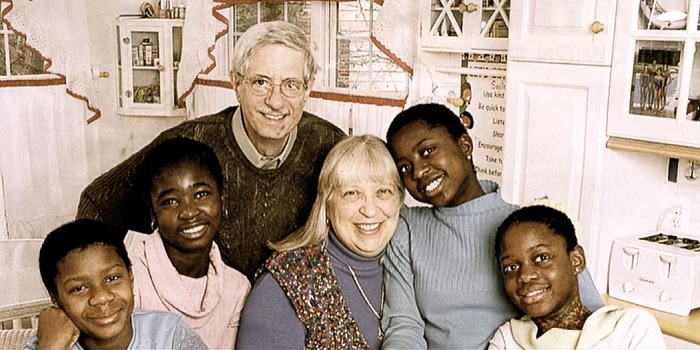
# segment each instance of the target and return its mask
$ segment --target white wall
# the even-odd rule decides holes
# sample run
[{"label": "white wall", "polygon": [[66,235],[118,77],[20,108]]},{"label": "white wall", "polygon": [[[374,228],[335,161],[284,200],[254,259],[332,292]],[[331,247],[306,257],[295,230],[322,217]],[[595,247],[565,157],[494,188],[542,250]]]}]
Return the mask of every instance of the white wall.
[{"label": "white wall", "polygon": [[135,152],[154,138],[160,132],[181,122],[185,118],[129,117],[121,116],[116,114],[118,90],[117,61],[117,32],[113,21],[121,14],[138,14],[143,0],[124,0],[120,1],[104,0],[92,0],[88,2],[90,9],[90,15],[88,19],[91,63],[100,66],[100,70],[109,72],[109,77],[97,79],[95,83],[99,98],[95,103],[102,110],[102,117],[90,124],[87,130],[94,147],[90,148],[95,152],[88,155],[92,159],[90,173],[94,177],[100,174]]},{"label": "white wall", "polygon": [[668,170],[668,158],[636,152],[607,149],[604,153],[604,170],[601,201],[602,199],[599,227],[594,227],[592,235],[598,235],[598,245],[587,248],[587,256],[594,258],[591,270],[600,291],[606,291],[609,259],[613,240],[617,238],[654,232],[660,215],[665,209],[675,204],[683,204],[685,208],[683,214],[686,218],[679,234],[688,237],[700,237],[700,201],[700,179],[691,182],[684,177],[689,162],[681,159],[679,168],[678,183],[667,182]]}]

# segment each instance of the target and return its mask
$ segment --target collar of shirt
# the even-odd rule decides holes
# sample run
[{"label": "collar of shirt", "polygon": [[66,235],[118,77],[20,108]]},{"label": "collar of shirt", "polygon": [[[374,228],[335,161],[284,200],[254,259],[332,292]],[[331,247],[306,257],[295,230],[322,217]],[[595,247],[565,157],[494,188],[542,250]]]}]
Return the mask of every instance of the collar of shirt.
[{"label": "collar of shirt", "polygon": [[286,160],[289,155],[297,137],[297,127],[294,127],[287,139],[287,141],[282,151],[279,155],[274,157],[264,156],[259,153],[246,133],[243,124],[243,119],[240,105],[234,113],[232,120],[232,127],[235,140],[238,145],[241,149],[248,160],[255,166],[262,169],[276,169]]}]

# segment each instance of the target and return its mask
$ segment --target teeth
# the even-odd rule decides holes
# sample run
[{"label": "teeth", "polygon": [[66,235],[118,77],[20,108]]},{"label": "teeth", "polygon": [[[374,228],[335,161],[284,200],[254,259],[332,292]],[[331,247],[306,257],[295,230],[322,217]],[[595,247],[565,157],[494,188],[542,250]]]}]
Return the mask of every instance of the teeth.
[{"label": "teeth", "polygon": [[375,224],[357,224],[357,225],[361,230],[366,231],[372,231],[376,230],[379,226],[381,224],[377,223],[373,223]]},{"label": "teeth", "polygon": [[262,111],[259,113],[263,114],[264,117],[268,119],[275,120],[280,120],[284,118],[285,114],[283,113],[265,112]]},{"label": "teeth", "polygon": [[204,230],[205,225],[200,225],[187,229],[183,230],[184,233],[188,234],[192,234],[201,231],[203,228]]},{"label": "teeth", "polygon": [[438,178],[425,187],[425,192],[430,192],[435,190],[441,183],[444,177],[442,176]]},{"label": "teeth", "polygon": [[529,297],[531,297],[537,295],[538,295],[544,292],[544,290],[537,290],[535,291],[529,292],[524,296]]}]

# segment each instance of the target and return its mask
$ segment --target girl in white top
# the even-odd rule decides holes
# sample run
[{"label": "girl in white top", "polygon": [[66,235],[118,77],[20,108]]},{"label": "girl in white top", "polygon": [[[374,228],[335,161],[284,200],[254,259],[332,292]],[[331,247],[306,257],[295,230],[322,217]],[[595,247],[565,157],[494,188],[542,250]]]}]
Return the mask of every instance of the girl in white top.
[{"label": "girl in white top", "polygon": [[666,349],[657,321],[650,313],[637,308],[621,309],[614,306],[605,306],[592,313],[581,302],[578,290],[578,274],[582,272],[586,263],[583,248],[578,244],[574,226],[565,213],[547,206],[536,205],[521,208],[507,217],[497,231],[496,242],[496,253],[500,263],[505,290],[509,298],[526,314],[523,318],[509,320],[497,330],[489,344],[489,349],[544,349],[631,348]]}]

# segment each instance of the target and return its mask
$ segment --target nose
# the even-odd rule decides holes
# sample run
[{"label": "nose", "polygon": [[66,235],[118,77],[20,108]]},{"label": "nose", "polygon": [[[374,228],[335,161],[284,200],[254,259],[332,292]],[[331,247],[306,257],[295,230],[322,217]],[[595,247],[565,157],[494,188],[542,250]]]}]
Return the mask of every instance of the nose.
[{"label": "nose", "polygon": [[265,103],[272,108],[276,110],[282,108],[284,101],[284,96],[281,90],[281,85],[273,84],[272,88],[268,94],[265,99]]},{"label": "nose", "polygon": [[415,179],[419,179],[423,177],[427,172],[429,169],[429,167],[427,163],[423,161],[417,161],[413,167],[413,178]]},{"label": "nose", "polygon": [[536,279],[539,278],[539,271],[535,267],[530,264],[523,264],[520,268],[518,275],[518,280],[523,283],[527,283],[528,282]]},{"label": "nose", "polygon": [[182,202],[178,216],[179,219],[186,220],[190,219],[197,216],[199,213],[199,207],[196,206],[192,199],[187,199]]},{"label": "nose", "polygon": [[371,217],[375,216],[377,211],[376,198],[373,196],[365,196],[365,198],[360,208],[360,213],[367,217]]},{"label": "nose", "polygon": [[114,299],[114,294],[108,286],[98,285],[91,287],[91,295],[89,301],[90,305],[94,306],[97,305],[104,305],[110,302]]}]

